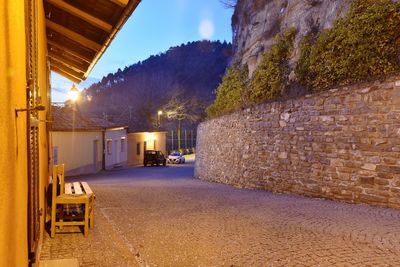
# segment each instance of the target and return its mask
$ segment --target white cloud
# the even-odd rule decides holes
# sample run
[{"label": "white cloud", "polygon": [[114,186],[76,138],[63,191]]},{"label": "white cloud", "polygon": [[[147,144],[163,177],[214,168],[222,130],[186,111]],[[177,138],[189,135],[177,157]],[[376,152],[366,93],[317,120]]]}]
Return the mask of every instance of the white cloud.
[{"label": "white cloud", "polygon": [[199,33],[202,39],[211,39],[214,33],[214,24],[211,20],[207,19],[203,19],[200,23],[199,28]]}]

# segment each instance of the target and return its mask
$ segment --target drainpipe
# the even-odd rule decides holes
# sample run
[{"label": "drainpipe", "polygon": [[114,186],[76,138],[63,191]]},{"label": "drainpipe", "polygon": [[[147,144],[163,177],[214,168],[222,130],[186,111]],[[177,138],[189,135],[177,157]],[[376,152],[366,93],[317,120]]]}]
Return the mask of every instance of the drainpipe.
[{"label": "drainpipe", "polygon": [[102,169],[104,172],[105,168],[105,156],[106,152],[105,137],[105,130],[103,130],[102,133],[102,140],[103,146],[102,161]]}]

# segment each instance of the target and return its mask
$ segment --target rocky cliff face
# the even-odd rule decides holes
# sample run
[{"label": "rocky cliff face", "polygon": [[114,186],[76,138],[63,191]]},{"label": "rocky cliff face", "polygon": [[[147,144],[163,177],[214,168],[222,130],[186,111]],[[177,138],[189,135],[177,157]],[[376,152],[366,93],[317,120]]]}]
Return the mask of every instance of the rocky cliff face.
[{"label": "rocky cliff face", "polygon": [[346,13],[352,0],[238,0],[236,8],[232,20],[232,24],[234,35],[234,40],[235,60],[244,64],[248,64],[251,75],[260,60],[262,55],[265,51],[269,50],[273,43],[274,37],[279,33],[291,28],[296,28],[298,32],[295,43],[295,48],[292,60],[292,64],[299,58],[299,46],[300,40],[312,30],[330,28],[336,19]]}]

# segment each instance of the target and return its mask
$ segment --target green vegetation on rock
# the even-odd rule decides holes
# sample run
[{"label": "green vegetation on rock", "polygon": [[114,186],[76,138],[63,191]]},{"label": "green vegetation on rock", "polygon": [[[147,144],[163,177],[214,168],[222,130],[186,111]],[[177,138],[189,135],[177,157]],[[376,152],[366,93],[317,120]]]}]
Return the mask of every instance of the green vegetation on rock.
[{"label": "green vegetation on rock", "polygon": [[289,67],[288,63],[293,47],[293,43],[296,33],[295,29],[290,29],[282,35],[276,35],[275,43],[269,51],[265,53],[261,62],[257,68],[251,81],[248,80],[248,70],[247,66],[233,65],[227,72],[221,84],[216,91],[216,100],[207,110],[208,117],[210,118],[222,115],[233,111],[238,108],[244,107],[271,99],[279,95],[286,87],[286,83],[289,73]]},{"label": "green vegetation on rock", "polygon": [[400,70],[399,58],[400,22],[400,3],[395,3],[390,0],[354,0],[349,12],[345,17],[338,20],[331,29],[327,29],[316,35],[306,36],[301,45],[301,56],[296,71],[299,82],[316,92],[336,86],[347,85],[352,83],[394,74]]},{"label": "green vegetation on rock", "polygon": [[[383,77],[400,72],[400,3],[389,0],[354,0],[347,15],[337,20],[332,28],[321,31],[313,31],[300,42],[300,57],[295,71],[298,83],[315,92],[325,90],[337,86],[341,86]],[[232,111],[239,107],[243,107],[277,98],[290,86],[289,77],[290,72],[289,61],[292,54],[294,40],[296,36],[296,29],[290,29],[284,33],[276,35],[274,44],[270,50],[266,52],[254,73],[249,83],[238,65],[230,69],[217,91],[217,98],[215,102],[208,110],[209,117],[215,117]]]},{"label": "green vegetation on rock", "polygon": [[216,91],[216,100],[207,110],[208,117],[214,117],[231,112],[237,108],[245,106],[247,91],[246,93],[248,74],[248,70],[247,66],[240,66],[236,64],[229,68],[222,82],[219,86]]},{"label": "green vegetation on rock", "polygon": [[254,73],[254,75],[250,85],[250,99],[252,103],[258,103],[275,98],[281,94],[286,89],[289,73],[290,75],[289,61],[293,48],[293,44],[296,33],[296,29],[291,29],[280,35],[275,38],[275,43],[272,47],[271,50],[264,54],[260,63]]}]

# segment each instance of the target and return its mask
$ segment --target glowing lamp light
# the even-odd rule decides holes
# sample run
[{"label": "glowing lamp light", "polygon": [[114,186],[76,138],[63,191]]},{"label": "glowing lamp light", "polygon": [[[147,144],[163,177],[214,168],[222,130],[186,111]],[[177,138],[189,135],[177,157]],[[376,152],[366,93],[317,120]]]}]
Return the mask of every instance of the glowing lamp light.
[{"label": "glowing lamp light", "polygon": [[156,137],[154,133],[146,133],[145,138],[146,142],[152,142],[156,140]]},{"label": "glowing lamp light", "polygon": [[75,102],[79,99],[80,93],[78,89],[77,89],[75,85],[74,84],[70,90],[69,89],[68,96],[69,100],[73,101],[71,102]]},{"label": "glowing lamp light", "polygon": [[163,111],[159,110],[158,113],[158,114],[160,117],[163,113]]}]

